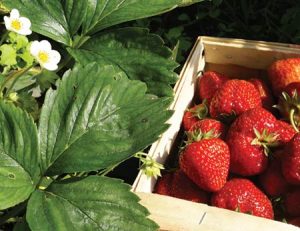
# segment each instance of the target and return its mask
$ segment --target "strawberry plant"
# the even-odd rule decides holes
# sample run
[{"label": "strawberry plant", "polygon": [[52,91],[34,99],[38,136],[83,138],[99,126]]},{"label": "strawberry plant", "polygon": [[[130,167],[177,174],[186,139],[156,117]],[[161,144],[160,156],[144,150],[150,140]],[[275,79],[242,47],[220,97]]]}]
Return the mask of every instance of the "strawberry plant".
[{"label": "strawberry plant", "polygon": [[178,78],[173,70],[178,66],[171,58],[172,53],[163,43],[160,37],[140,28],[117,28],[111,27],[121,23],[163,13],[176,7],[191,4],[200,0],[128,1],[112,0],[108,1],[38,0],[1,0],[0,5],[1,9],[6,15],[0,29],[1,33],[0,50],[0,135],[0,228],[11,229],[14,225],[17,230],[157,230],[157,225],[147,217],[148,211],[138,203],[139,200],[121,180],[111,178],[104,176],[122,162],[142,150],[157,139],[160,134],[168,127],[166,121],[172,113],[166,109],[172,98],[172,86]]}]

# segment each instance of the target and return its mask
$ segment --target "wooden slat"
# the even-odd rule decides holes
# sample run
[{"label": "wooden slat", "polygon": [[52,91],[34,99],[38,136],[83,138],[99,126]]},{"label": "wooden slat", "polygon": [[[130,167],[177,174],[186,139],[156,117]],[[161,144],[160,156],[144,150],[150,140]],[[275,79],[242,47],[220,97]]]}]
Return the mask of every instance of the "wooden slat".
[{"label": "wooden slat", "polygon": [[183,231],[250,231],[299,231],[300,229],[294,226],[275,221],[254,216],[209,206],[204,204],[190,202],[188,201],[161,195],[149,193],[136,193],[141,199],[140,203],[146,207],[151,214],[149,218],[152,219],[160,225],[160,230]]},{"label": "wooden slat", "polygon": [[206,62],[210,63],[221,64],[233,64],[255,69],[267,69],[270,64],[276,60],[281,59],[300,56],[299,51],[299,46],[295,45],[274,43],[258,42],[246,40],[238,39],[223,39],[217,38],[201,37],[200,41],[204,44],[205,50],[205,54],[204,52]]}]

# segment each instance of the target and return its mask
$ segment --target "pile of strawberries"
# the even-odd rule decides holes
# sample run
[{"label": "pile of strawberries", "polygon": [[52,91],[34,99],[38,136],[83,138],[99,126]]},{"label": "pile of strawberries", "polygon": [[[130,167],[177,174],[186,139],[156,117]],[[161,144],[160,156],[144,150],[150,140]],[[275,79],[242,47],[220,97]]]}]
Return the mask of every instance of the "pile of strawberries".
[{"label": "pile of strawberries", "polygon": [[266,83],[263,79],[255,78],[245,80],[229,77],[213,71],[208,71],[199,77],[197,96],[201,101],[186,111],[183,118],[182,125],[186,133],[184,146],[179,153],[178,169],[174,171],[166,171],[158,181],[155,187],[155,192],[161,194],[219,207],[266,218],[279,220],[300,226],[300,136],[299,132],[300,124],[300,58],[291,58],[274,62],[268,69]]}]

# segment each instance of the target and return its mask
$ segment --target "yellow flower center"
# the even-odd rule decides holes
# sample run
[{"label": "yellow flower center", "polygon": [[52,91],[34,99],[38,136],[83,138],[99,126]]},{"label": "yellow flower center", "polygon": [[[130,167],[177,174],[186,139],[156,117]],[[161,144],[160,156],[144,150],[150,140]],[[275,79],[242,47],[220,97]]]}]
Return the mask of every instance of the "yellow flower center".
[{"label": "yellow flower center", "polygon": [[21,22],[17,19],[13,20],[12,19],[11,26],[12,28],[16,30],[20,30],[21,28]]},{"label": "yellow flower center", "polygon": [[49,57],[48,53],[44,52],[45,51],[40,51],[38,54],[38,59],[39,59],[41,63],[45,63],[48,62],[49,58]]}]

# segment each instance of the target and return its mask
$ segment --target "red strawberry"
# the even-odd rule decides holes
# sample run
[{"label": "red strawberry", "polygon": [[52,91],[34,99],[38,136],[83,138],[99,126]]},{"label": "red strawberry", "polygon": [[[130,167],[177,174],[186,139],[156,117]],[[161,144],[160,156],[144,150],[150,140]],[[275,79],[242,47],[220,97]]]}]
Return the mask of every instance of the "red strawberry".
[{"label": "red strawberry", "polygon": [[270,131],[274,131],[276,122],[277,120],[273,115],[273,114],[263,108],[259,107],[247,111],[238,117],[230,127],[228,133],[231,132],[242,132],[252,136],[253,132],[253,128],[255,128],[260,132],[261,132],[265,129]]},{"label": "red strawberry", "polygon": [[210,108],[210,115],[214,118],[225,115],[230,115],[234,113],[235,115],[239,115],[244,112],[252,108],[258,107],[262,105],[259,93],[256,89],[253,84],[244,80],[232,79],[224,83],[216,92],[213,97],[211,101]]},{"label": "red strawberry", "polygon": [[271,110],[273,109],[272,107],[274,104],[274,100],[271,92],[267,85],[263,81],[263,80],[257,78],[253,78],[248,81],[250,82],[254,85],[258,92],[259,92],[263,107],[267,109],[267,110]]},{"label": "red strawberry", "polygon": [[217,120],[213,119],[206,118],[197,122],[193,125],[189,131],[190,132],[192,132],[196,130],[201,130],[202,133],[207,133],[211,131],[212,131],[215,136],[220,136],[220,138],[224,139],[225,137],[227,128],[226,127],[223,123]]},{"label": "red strawberry", "polygon": [[293,138],[296,133],[296,132],[291,125],[283,121],[279,120],[278,119],[275,125],[275,131],[278,136],[277,140],[282,144],[286,144],[287,143]]},{"label": "red strawberry", "polygon": [[154,193],[170,196],[171,194],[171,187],[173,179],[173,173],[165,173],[167,174],[163,174],[162,177],[158,178],[157,182],[154,189]]},{"label": "red strawberry", "polygon": [[240,212],[245,213],[249,213],[253,215],[271,219],[273,219],[274,215],[272,205],[270,201],[265,194],[258,189],[250,180],[246,179],[235,178],[228,181],[225,185],[220,191],[215,193],[212,198],[212,205],[218,207]]},{"label": "red strawberry", "polygon": [[225,142],[218,138],[212,138],[210,139],[204,139],[187,145],[181,154],[179,162],[180,167],[187,176],[202,189],[213,192],[221,189],[225,183],[227,178],[229,166],[230,155],[228,147]]},{"label": "red strawberry", "polygon": [[274,197],[278,197],[284,194],[288,191],[290,187],[289,185],[283,176],[281,172],[281,163],[279,158],[275,158],[269,165],[269,166],[265,172],[259,176],[260,183],[265,193],[270,196]]},{"label": "red strawberry", "polygon": [[248,176],[259,174],[263,172],[266,168],[268,163],[267,155],[269,150],[269,146],[275,146],[277,139],[277,135],[273,133],[277,119],[273,115],[263,108],[254,108],[243,113],[235,120],[229,129],[226,140],[230,150],[230,171],[239,175]]},{"label": "red strawberry", "polygon": [[300,188],[298,188],[286,194],[284,198],[284,205],[285,211],[288,215],[293,216],[300,216]]},{"label": "red strawberry", "polygon": [[297,133],[290,142],[286,145],[286,150],[285,148],[286,154],[283,158],[282,161],[282,171],[285,178],[289,183],[297,185],[300,185],[300,133]]},{"label": "red strawberry", "polygon": [[202,190],[195,184],[180,170],[176,170],[175,172],[169,173],[164,174],[161,178],[159,178],[155,186],[154,193],[158,193],[158,194],[170,196],[195,202],[202,203],[207,203],[208,201],[208,193]]},{"label": "red strawberry", "polygon": [[219,73],[214,71],[207,71],[200,77],[199,78],[198,82],[199,96],[201,100],[207,99],[208,106],[214,94],[228,79],[225,75]]},{"label": "red strawberry", "polygon": [[299,82],[300,80],[300,58],[287,58],[289,59],[284,59],[275,61],[268,69],[268,77],[272,85],[273,92],[277,95],[279,95],[288,84],[294,82]]},{"label": "red strawberry", "polygon": [[185,175],[182,170],[176,170],[178,171],[174,172],[173,180],[171,188],[171,196],[178,198],[187,200],[200,203],[208,203],[208,193],[202,190]]},{"label": "red strawberry", "polygon": [[250,176],[259,174],[263,172],[267,168],[268,160],[267,156],[264,152],[264,148],[261,146],[252,144],[253,140],[255,139],[255,135],[249,136],[243,133],[232,132],[227,136],[226,140],[230,150],[230,172],[244,176]]},{"label": "red strawberry", "polygon": [[186,111],[184,114],[182,123],[185,131],[186,131],[190,130],[193,125],[200,120],[206,118],[208,114],[208,109],[205,102],[202,103],[194,106]]}]

